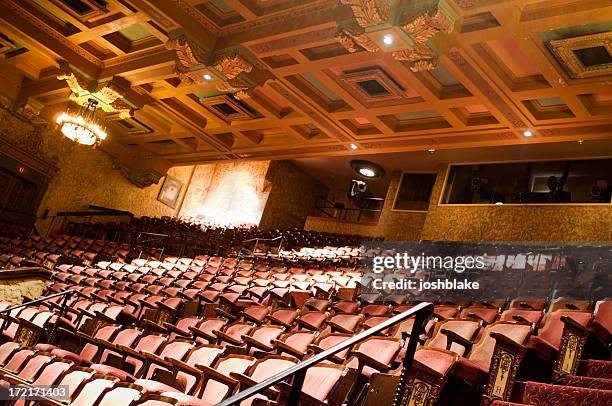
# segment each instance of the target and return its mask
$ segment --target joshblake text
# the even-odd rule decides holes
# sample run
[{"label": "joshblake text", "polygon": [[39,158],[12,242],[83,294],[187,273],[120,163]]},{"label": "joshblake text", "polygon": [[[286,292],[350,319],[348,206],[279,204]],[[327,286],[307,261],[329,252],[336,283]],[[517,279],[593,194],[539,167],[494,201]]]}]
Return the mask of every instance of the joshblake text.
[{"label": "joshblake text", "polygon": [[479,282],[469,281],[466,279],[461,280],[453,279],[438,279],[431,281],[426,281],[418,279],[402,279],[391,280],[375,279],[372,282],[374,289],[393,290],[403,289],[424,291],[431,290],[475,290],[479,289]]}]

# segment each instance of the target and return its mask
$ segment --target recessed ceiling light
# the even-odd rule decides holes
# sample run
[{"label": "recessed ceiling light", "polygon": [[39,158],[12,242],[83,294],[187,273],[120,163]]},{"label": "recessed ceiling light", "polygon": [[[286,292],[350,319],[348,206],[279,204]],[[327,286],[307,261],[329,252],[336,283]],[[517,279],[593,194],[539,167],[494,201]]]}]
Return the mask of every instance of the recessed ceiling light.
[{"label": "recessed ceiling light", "polygon": [[435,153],[436,149],[431,148],[433,149],[428,149],[427,152],[431,154]]},{"label": "recessed ceiling light", "polygon": [[532,131],[531,130],[527,130],[523,132],[523,135],[526,137],[532,137],[533,135]]},{"label": "recessed ceiling light", "polygon": [[350,147],[352,150],[357,150],[358,148],[358,146],[356,144],[352,143],[351,142]]},{"label": "recessed ceiling light", "polygon": [[389,45],[393,44],[394,40],[394,39],[393,35],[389,34],[385,34],[383,38],[383,42],[385,45]]},{"label": "recessed ceiling light", "polygon": [[504,203],[500,201],[498,201],[494,203],[496,204],[494,205],[503,205]]},{"label": "recessed ceiling light", "polygon": [[373,162],[362,160],[353,160],[350,164],[356,174],[361,177],[371,179],[379,179],[385,176],[385,170],[379,165]]},{"label": "recessed ceiling light", "polygon": [[205,80],[210,81],[212,80],[212,76],[210,74],[206,73],[203,76]]},{"label": "recessed ceiling light", "polygon": [[371,178],[376,176],[376,174],[374,170],[370,168],[364,167],[358,169],[359,174],[360,174],[365,177]]},{"label": "recessed ceiling light", "polygon": [[583,144],[584,140],[579,140],[577,141],[581,146]]}]

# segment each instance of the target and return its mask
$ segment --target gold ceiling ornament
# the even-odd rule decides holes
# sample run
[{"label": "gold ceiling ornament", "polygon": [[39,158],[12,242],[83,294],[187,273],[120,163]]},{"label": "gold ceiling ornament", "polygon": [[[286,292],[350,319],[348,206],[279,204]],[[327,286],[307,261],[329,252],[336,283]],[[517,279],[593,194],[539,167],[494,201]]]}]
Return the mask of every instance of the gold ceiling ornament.
[{"label": "gold ceiling ornament", "polygon": [[359,51],[359,46],[369,52],[378,52],[380,48],[365,32],[362,28],[354,24],[340,28],[338,31],[335,38],[346,50],[352,53]]},{"label": "gold ceiling ornament", "polygon": [[454,23],[446,13],[442,10],[438,9],[435,15],[430,16],[429,12],[419,16],[412,21],[402,26],[402,30],[415,42],[424,44],[432,37],[438,33],[441,32],[449,34],[453,31]]},{"label": "gold ceiling ornament", "polygon": [[94,81],[88,81],[71,71],[66,62],[60,62],[60,72],[57,77],[58,80],[65,80],[71,91],[70,100],[81,106],[89,105],[89,99],[94,99],[97,103],[97,108],[107,113],[118,113],[121,118],[125,119],[133,116],[133,108],[123,100],[126,91],[125,87],[118,84],[114,78],[108,81],[101,83]]},{"label": "gold ceiling ornament", "polygon": [[184,34],[182,34],[177,37],[168,40],[165,45],[166,49],[175,51],[178,66],[179,64],[185,68],[192,68],[199,65],[205,64],[207,59],[207,52],[191,40]]},{"label": "gold ceiling ornament", "polygon": [[[435,14],[429,9],[423,10],[422,14],[400,27],[409,39],[405,45],[411,44],[404,49],[394,50],[391,54],[395,60],[408,61],[410,69],[415,72],[434,69],[437,61],[437,55],[427,42],[437,33],[452,33],[454,26],[454,22],[445,9],[437,8]],[[356,22],[343,26],[339,26],[335,39],[348,51],[353,53],[362,48],[369,52],[377,52],[382,49],[372,38],[372,34],[376,34],[377,30],[365,30],[369,26],[386,22],[382,18],[387,14],[374,13],[375,5],[373,1],[341,0],[345,4],[351,4]],[[360,9],[357,4],[364,5]],[[367,19],[368,24],[364,23]]]},{"label": "gold ceiling ornament", "polygon": [[391,10],[386,0],[340,0],[340,4],[350,6],[356,21],[358,25],[364,28],[385,23],[391,15]]},{"label": "gold ceiling ornament", "polygon": [[217,71],[223,75],[228,79],[233,79],[243,72],[248,73],[253,69],[253,65],[249,62],[236,51],[221,55],[216,59],[212,66]]},{"label": "gold ceiling ornament", "polygon": [[396,51],[392,54],[395,59],[410,62],[410,69],[415,72],[435,69],[437,62],[437,55],[427,43],[433,36],[441,32],[449,34],[453,31],[454,23],[448,15],[442,10],[438,9],[435,15],[432,16],[428,13],[419,16],[412,21],[401,27],[404,32],[410,37],[414,44],[412,48]]},{"label": "gold ceiling ornament", "polygon": [[253,64],[243,57],[237,49],[231,52],[219,55],[212,64],[212,68],[227,79],[215,82],[216,89],[221,92],[234,93],[245,91],[252,87],[248,82],[239,76],[243,73],[248,73],[252,71],[254,67]]},{"label": "gold ceiling ornament", "polygon": [[219,81],[215,84],[218,91],[222,92],[231,93],[235,93],[245,91],[250,88],[250,85],[245,81],[239,78],[236,78],[225,81]]}]

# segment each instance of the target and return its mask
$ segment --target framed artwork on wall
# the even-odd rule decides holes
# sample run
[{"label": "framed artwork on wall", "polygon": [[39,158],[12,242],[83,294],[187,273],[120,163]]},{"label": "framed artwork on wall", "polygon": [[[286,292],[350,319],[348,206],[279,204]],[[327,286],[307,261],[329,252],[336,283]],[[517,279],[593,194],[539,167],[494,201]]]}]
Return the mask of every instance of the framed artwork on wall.
[{"label": "framed artwork on wall", "polygon": [[159,201],[172,208],[176,208],[177,204],[183,184],[179,180],[169,176],[166,177],[157,198]]}]

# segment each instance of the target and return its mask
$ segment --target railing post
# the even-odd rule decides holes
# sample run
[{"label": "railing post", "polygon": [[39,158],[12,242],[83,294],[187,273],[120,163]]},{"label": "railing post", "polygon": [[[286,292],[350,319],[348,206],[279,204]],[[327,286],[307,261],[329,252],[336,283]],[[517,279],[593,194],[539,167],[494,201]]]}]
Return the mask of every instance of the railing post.
[{"label": "railing post", "polygon": [[68,301],[72,296],[73,292],[72,290],[70,291],[64,295],[64,298],[56,321],[54,324],[50,337],[49,341],[50,343],[54,343],[57,331],[57,328],[60,321],[63,316]]},{"label": "railing post", "polygon": [[431,313],[425,316],[423,312],[418,312],[415,316],[415,321],[412,327],[406,353],[403,360],[402,371],[397,385],[393,403],[393,406],[400,406],[404,396],[409,373],[411,368],[419,338],[419,334],[427,321]]},{"label": "railing post", "polygon": [[304,382],[307,369],[304,369],[296,374],[293,382],[291,391],[287,402],[287,406],[298,406],[302,387]]}]

